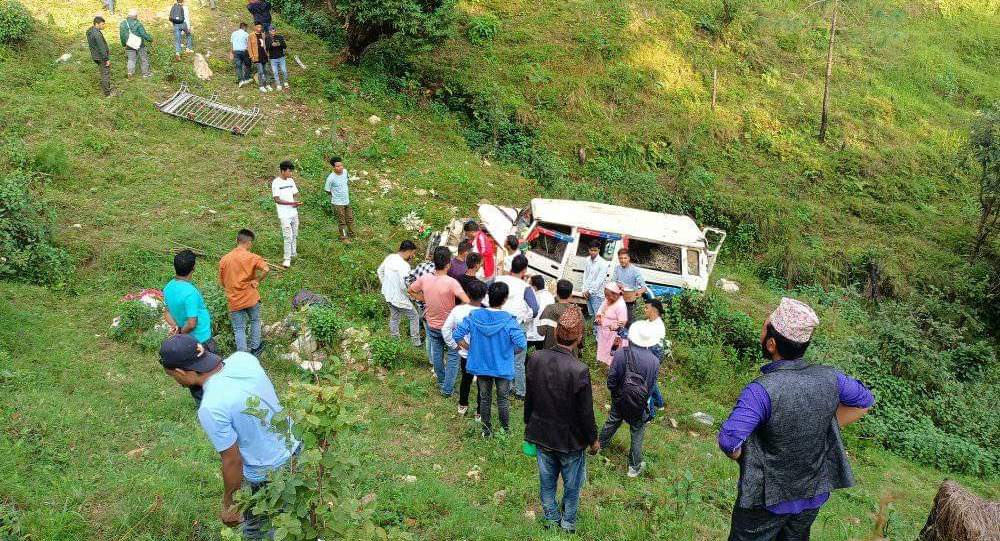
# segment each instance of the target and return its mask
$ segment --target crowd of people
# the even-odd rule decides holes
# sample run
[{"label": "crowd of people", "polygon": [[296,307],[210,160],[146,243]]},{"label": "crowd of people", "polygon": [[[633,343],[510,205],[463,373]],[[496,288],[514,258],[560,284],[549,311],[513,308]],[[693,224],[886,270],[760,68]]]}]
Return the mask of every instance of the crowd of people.
[{"label": "crowd of people", "polygon": [[[643,445],[647,426],[665,402],[657,378],[667,342],[662,303],[654,298],[626,248],[617,252],[617,266],[601,257],[602,245],[596,240],[590,247],[577,299],[571,281],[548,284],[543,276],[531,274],[523,242],[515,236],[495,240],[479,223],[469,220],[454,254],[446,245],[432,248],[429,260],[416,263],[417,243],[406,239],[379,264],[377,274],[387,309],[389,334],[402,340],[401,321],[406,320],[411,345],[424,348],[440,395],[450,399],[458,385],[457,414],[476,416],[484,438],[510,430],[511,399],[523,402],[524,452],[536,456],[544,527],[575,532],[581,491],[586,478],[586,455],[606,451],[623,422],[629,426],[630,439],[626,475],[634,479],[644,472]],[[739,464],[740,472],[729,537],[731,541],[804,540],[831,491],[855,484],[839,429],[862,418],[875,401],[863,384],[834,369],[803,361],[819,319],[808,305],[785,297],[763,324],[760,341],[764,364],[760,376],[744,388],[718,434],[719,449]],[[272,268],[253,248],[255,233],[244,228],[236,234],[236,246],[219,261],[217,280],[225,290],[236,352],[223,359],[213,338],[211,316],[202,295],[192,281],[197,259],[189,249],[174,254],[175,277],[164,287],[165,318],[173,331],[160,348],[160,361],[166,373],[192,394],[201,426],[220,457],[223,483],[220,519],[230,527],[242,523],[245,539],[265,539],[272,533],[265,517],[235,507],[234,496],[244,486],[255,492],[267,483],[270,472],[287,467],[303,446],[267,429],[268,422],[283,409],[260,359],[263,349],[259,285]],[[231,54],[238,87],[256,80],[261,93],[288,88],[285,38],[275,31],[268,0],[251,0],[246,9],[253,16],[252,33],[244,22],[231,34]],[[297,257],[300,201],[293,161],[284,161],[270,187],[283,239],[282,268],[289,268]],[[349,244],[355,234],[348,184],[350,177],[341,158],[333,156],[323,190],[328,193],[342,243]],[[151,76],[148,47],[153,41],[134,8],[119,25],[119,40],[127,58],[127,76]],[[110,96],[110,50],[103,34],[106,19],[97,15],[87,33],[88,46],[99,71],[102,93]],[[192,18],[185,0],[176,0],[169,12],[176,58],[193,50]],[[592,374],[605,376],[611,406],[599,430],[595,413]],[[597,345],[591,354],[584,345],[588,320]],[[251,416],[245,405],[252,396],[260,405]],[[115,13],[115,0],[103,0],[108,11]],[[499,426],[493,424],[494,398]],[[562,499],[557,498],[560,477],[563,485]]]},{"label": "crowd of people", "polygon": [[[237,29],[232,32],[229,56],[235,70],[237,85],[241,87],[255,80],[261,93],[289,89],[289,79],[286,58],[286,38],[276,30],[273,24],[271,3],[266,0],[250,0],[246,8],[252,18],[252,26],[240,21]],[[153,40],[140,19],[138,9],[132,7],[119,25],[119,41],[126,58],[126,74],[129,79],[135,74],[137,64],[144,78],[152,77],[149,50]],[[86,35],[90,55],[97,67],[101,91],[106,98],[112,96],[111,79],[111,52],[103,33],[107,22],[104,16],[96,15]],[[194,32],[190,6],[183,0],[176,0],[168,12],[168,21],[172,32],[175,61],[180,61],[182,54],[194,53]],[[115,0],[102,0],[104,7],[111,16],[115,14]],[[216,0],[208,0],[210,9],[216,10]]]}]

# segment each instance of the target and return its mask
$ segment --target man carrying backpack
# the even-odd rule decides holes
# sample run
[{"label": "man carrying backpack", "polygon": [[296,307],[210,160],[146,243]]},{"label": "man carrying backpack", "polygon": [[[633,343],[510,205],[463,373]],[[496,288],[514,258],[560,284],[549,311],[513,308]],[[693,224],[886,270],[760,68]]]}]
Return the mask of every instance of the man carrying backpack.
[{"label": "man carrying backpack", "polygon": [[119,30],[120,43],[127,53],[127,75],[130,79],[134,75],[137,61],[140,65],[142,76],[146,78],[151,77],[149,58],[146,44],[152,42],[152,38],[147,32],[143,24],[138,18],[138,9],[132,7],[128,12],[128,16],[120,23]]},{"label": "man carrying backpack", "polygon": [[192,36],[190,12],[183,0],[177,0],[171,8],[169,12],[169,20],[172,24],[174,37],[175,53],[175,58],[179,61],[182,50],[182,36],[186,36],[186,51],[193,51],[193,40]]},{"label": "man carrying backpack", "polygon": [[642,449],[645,427],[650,418],[647,406],[651,389],[656,380],[659,364],[657,356],[650,348],[659,343],[659,337],[653,324],[648,321],[637,321],[631,327],[628,334],[628,346],[615,351],[609,372],[607,385],[612,397],[611,409],[599,436],[600,448],[606,449],[623,421],[629,424],[631,436],[628,477],[634,478],[640,475],[646,464],[642,460]]}]

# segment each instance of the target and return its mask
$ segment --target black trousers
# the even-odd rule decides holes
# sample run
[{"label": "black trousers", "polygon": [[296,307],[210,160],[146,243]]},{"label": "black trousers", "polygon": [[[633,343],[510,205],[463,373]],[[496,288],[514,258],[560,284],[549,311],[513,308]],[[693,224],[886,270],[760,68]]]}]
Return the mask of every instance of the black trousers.
[{"label": "black trousers", "polygon": [[[475,376],[467,371],[466,368],[467,358],[460,355],[461,378],[459,390],[459,406],[468,406],[471,387]],[[478,395],[477,397],[477,413],[478,411]]]},{"label": "black trousers", "polygon": [[732,514],[732,520],[729,541],[808,541],[810,537],[810,529],[819,512],[819,508],[806,510],[796,514],[781,515],[772,513],[762,508],[747,509],[735,507]]}]

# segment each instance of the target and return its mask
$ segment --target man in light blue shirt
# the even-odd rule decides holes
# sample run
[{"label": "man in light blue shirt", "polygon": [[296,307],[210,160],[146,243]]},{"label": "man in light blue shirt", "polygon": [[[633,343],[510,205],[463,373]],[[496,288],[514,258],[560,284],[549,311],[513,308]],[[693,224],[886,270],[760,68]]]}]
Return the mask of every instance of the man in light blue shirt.
[{"label": "man in light blue shirt", "polygon": [[349,191],[348,187],[349,175],[340,157],[332,157],[329,162],[333,169],[326,179],[324,190],[331,195],[331,202],[337,219],[342,242],[349,245],[354,235],[354,221],[353,212],[350,206]]},{"label": "man in light blue shirt", "polygon": [[245,480],[253,493],[259,490],[267,483],[267,473],[285,466],[293,455],[299,452],[299,442],[271,429],[271,420],[283,411],[272,383],[256,358],[247,352],[237,352],[224,360],[206,349],[190,335],[175,335],[164,342],[160,350],[161,363],[167,373],[179,384],[186,387],[199,386],[205,390],[197,415],[204,431],[221,458],[224,489],[219,517],[224,524],[232,527],[243,521],[244,539],[265,539],[270,533],[262,530],[266,518],[245,510],[241,518],[232,497]]},{"label": "man in light blue shirt", "polygon": [[[595,317],[604,299],[604,290],[608,275],[610,262],[600,256],[602,246],[600,241],[592,240],[589,246],[588,259],[586,263],[581,287],[589,310],[590,317]],[[595,326],[595,336],[597,330]]]},{"label": "man in light blue shirt", "polygon": [[646,294],[648,290],[644,279],[640,271],[635,265],[631,263],[630,254],[627,248],[621,248],[618,252],[619,266],[615,267],[613,274],[613,280],[621,288],[623,292],[633,292],[632,296],[626,293],[626,302],[628,314],[628,325],[630,326],[634,320],[634,315],[635,299]]},{"label": "man in light blue shirt", "polygon": [[238,85],[241,87],[251,81],[253,76],[251,69],[251,61],[247,51],[249,40],[249,36],[246,23],[241,22],[238,29],[231,34],[231,44],[232,48],[230,56],[235,66]]}]

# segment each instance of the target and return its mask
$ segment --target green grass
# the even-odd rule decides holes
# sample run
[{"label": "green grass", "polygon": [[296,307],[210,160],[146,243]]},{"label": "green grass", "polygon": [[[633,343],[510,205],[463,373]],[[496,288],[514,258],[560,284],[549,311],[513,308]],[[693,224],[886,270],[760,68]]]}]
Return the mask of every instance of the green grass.
[{"label": "green grass", "polygon": [[[30,540],[217,539],[221,525],[215,517],[221,492],[218,459],[197,425],[190,397],[163,375],[155,356],[107,339],[107,328],[121,295],[143,287],[161,287],[172,275],[168,250],[173,242],[193,246],[210,255],[196,268],[196,283],[211,283],[218,257],[231,248],[236,229],[249,226],[258,232],[257,250],[274,262],[282,243],[266,185],[280,159],[296,158],[303,199],[299,263],[262,283],[266,322],[285,315],[293,293],[303,286],[328,295],[355,321],[381,327],[352,296],[378,294],[374,268],[406,234],[397,221],[414,209],[435,226],[470,210],[480,198],[505,203],[525,201],[540,190],[512,165],[487,164],[468,148],[457,118],[390,89],[376,74],[339,65],[323,43],[283,25],[291,48],[310,68],[291,66],[291,93],[259,95],[253,88],[235,89],[225,62],[229,29],[245,15],[241,1],[223,1],[217,14],[195,7],[196,44],[217,73],[212,82],[195,81],[188,62],[173,65],[164,13],[168,2],[136,1],[155,40],[153,80],[126,81],[114,17],[106,32],[114,52],[114,83],[123,93],[110,101],[98,97],[96,75],[82,37],[97,3],[80,0],[57,3],[29,0],[41,30],[15,49],[0,49],[0,138],[20,140],[31,155],[54,144],[64,148],[70,168],[48,179],[38,195],[58,213],[58,240],[79,262],[74,280],[60,291],[0,282],[0,393],[0,455],[0,506],[18,516],[23,534]],[[799,183],[796,203],[766,180],[797,174],[820,148],[804,136],[811,115],[794,98],[799,92],[816,94],[816,80],[779,77],[762,65],[778,47],[763,39],[750,52],[705,42],[689,26],[708,5],[648,6],[606,2],[544,3],[538,11],[519,3],[464,4],[471,11],[494,10],[503,24],[491,49],[473,54],[457,42],[440,49],[438,58],[459,63],[468,77],[483,80],[494,67],[505,96],[537,117],[544,143],[567,153],[578,144],[615,146],[626,138],[684,145],[683,134],[702,133],[705,61],[691,67],[691,59],[718,54],[721,67],[750,63],[754,84],[724,74],[722,108],[708,130],[732,145],[693,152],[727,196],[761,209],[792,207],[833,250],[850,238],[865,238],[867,246],[892,245],[951,264],[955,256],[937,244],[950,228],[965,228],[971,211],[964,176],[953,182],[930,173],[941,149],[956,147],[968,103],[929,97],[925,82],[900,71],[919,57],[925,66],[950,63],[970,102],[996,93],[996,68],[961,47],[992,47],[975,26],[953,45],[941,48],[949,22],[916,48],[901,46],[929,28],[930,15],[894,22],[908,30],[899,36],[885,29],[885,49],[903,57],[876,62],[876,42],[850,49],[852,75],[864,75],[863,60],[880,65],[866,85],[893,95],[870,102],[840,86],[835,103],[856,103],[836,117],[838,142],[852,119],[859,125],[850,145],[865,143],[860,163],[877,157],[871,183],[892,170],[895,150],[922,173],[914,182],[886,181],[918,191],[934,213],[914,212],[912,196],[879,198],[878,183],[852,196],[829,184]],[[379,522],[400,525],[423,539],[550,539],[527,514],[539,512],[535,466],[519,452],[520,408],[515,405],[510,438],[483,442],[472,424],[456,417],[453,403],[437,397],[425,363],[390,371],[385,380],[359,375],[364,425],[343,445],[362,462],[352,489],[358,496],[375,492]],[[659,420],[647,434],[648,476],[626,480],[623,434],[604,458],[592,460],[581,509],[581,533],[592,539],[719,539],[725,535],[738,469],[716,449],[713,431],[689,421],[694,410],[724,416],[737,387],[707,393],[664,374],[667,415],[681,422],[678,430]],[[813,529],[817,540],[861,539],[870,531],[879,498],[894,495],[891,538],[914,538],[944,473],[900,459],[847,432],[859,486],[836,494]],[[152,107],[173,92],[181,81],[235,103],[262,106],[266,117],[249,136],[237,137],[168,117]],[[336,225],[321,191],[325,153],[342,152],[352,173],[362,176],[352,193],[361,238],[349,248],[336,243]],[[726,253],[721,272],[745,283],[739,306],[758,317],[774,296],[744,261]],[[655,72],[660,79],[675,77],[678,89],[616,93],[624,103],[609,104],[611,73],[668,66],[676,69]],[[790,158],[753,158],[735,127],[743,114],[737,103],[753,104],[746,113]],[[280,390],[300,373],[271,356],[263,362]],[[564,111],[538,108],[551,84],[571,102]],[[1000,495],[989,481],[958,476],[963,483],[994,500]],[[892,109],[891,122],[865,122],[858,110],[867,102],[874,112]],[[578,59],[575,52],[609,46],[612,61]],[[822,34],[814,28],[798,38],[815,51]],[[878,218],[843,217],[851,205]],[[439,199],[416,197],[414,189],[435,189]],[[880,222],[890,211],[899,217],[893,229]],[[69,64],[54,63],[64,51],[74,54]],[[607,393],[599,388],[596,406],[602,411]],[[372,113],[384,119],[377,127],[366,122]],[[831,167],[827,157],[816,158],[818,169]],[[527,79],[526,92],[510,91]],[[480,480],[466,475],[476,464]]]}]

